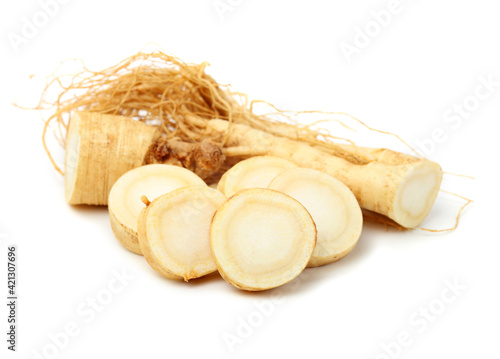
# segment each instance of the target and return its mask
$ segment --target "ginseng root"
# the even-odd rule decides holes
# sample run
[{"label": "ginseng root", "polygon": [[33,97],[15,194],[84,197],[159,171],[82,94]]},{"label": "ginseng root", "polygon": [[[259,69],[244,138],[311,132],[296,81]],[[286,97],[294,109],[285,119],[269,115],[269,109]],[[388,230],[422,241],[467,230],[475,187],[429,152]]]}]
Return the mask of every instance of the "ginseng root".
[{"label": "ginseng root", "polygon": [[384,215],[406,228],[415,228],[422,222],[430,211],[437,196],[442,178],[442,170],[438,163],[421,159],[396,165],[374,160],[365,164],[355,164],[343,158],[331,155],[305,143],[275,136],[266,132],[254,129],[244,125],[234,124],[221,120],[210,120],[206,130],[213,137],[215,133],[226,139],[224,153],[228,156],[245,152],[248,156],[264,154],[284,158],[292,161],[301,167],[313,168],[328,174],[336,178],[348,186],[354,194],[361,207]]},{"label": "ginseng root", "polygon": [[126,117],[86,112],[78,112],[73,115],[67,136],[65,162],[65,191],[66,201],[70,204],[106,205],[111,188],[121,175],[132,169],[143,165],[148,152],[160,134],[158,129]]},{"label": "ginseng root", "polygon": [[307,267],[316,267],[337,261],[347,255],[355,246],[361,234],[363,220],[363,216],[357,200],[347,186],[338,180],[322,172],[306,168],[293,168],[279,174],[270,184],[269,188],[289,195],[300,202],[310,213],[317,227],[317,244]]},{"label": "ginseng root", "polygon": [[220,274],[229,283],[238,288],[251,291],[257,291],[269,289],[285,284],[300,274],[306,266],[310,259],[316,244],[316,227],[309,213],[298,201],[282,193],[267,189],[246,189],[239,192],[229,199],[219,208],[214,216],[210,229],[210,240],[212,252]]},{"label": "ginseng root", "polygon": [[280,173],[288,169],[298,167],[295,163],[282,158],[270,156],[257,156],[240,162],[235,165],[222,176],[217,188],[228,197],[243,189],[250,188],[267,188],[271,181]]},{"label": "ginseng root", "polygon": [[139,167],[128,172],[118,179],[110,192],[108,204],[111,226],[116,238],[128,249],[133,252],[141,255],[142,253],[138,240],[137,228],[140,212],[145,207],[141,199],[144,195],[150,200],[177,189],[188,186],[199,185],[206,186],[205,182],[194,173],[184,168],[178,166],[159,164],[154,164]]},{"label": "ginseng root", "polygon": [[203,276],[216,271],[217,267],[212,257],[209,238],[209,228],[213,215],[226,199],[222,193],[206,186],[191,186],[178,189],[157,198],[142,211],[138,224],[138,231],[140,247],[144,256],[153,269],[164,276],[173,279],[182,279],[186,281]]}]

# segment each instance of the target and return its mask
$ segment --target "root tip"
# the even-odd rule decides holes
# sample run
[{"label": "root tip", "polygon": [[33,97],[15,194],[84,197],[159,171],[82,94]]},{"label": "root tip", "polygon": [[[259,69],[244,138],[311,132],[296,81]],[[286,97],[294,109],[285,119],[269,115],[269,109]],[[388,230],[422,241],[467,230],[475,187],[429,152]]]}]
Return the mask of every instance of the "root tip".
[{"label": "root tip", "polygon": [[152,203],[151,202],[147,197],[147,196],[144,195],[142,196],[141,197],[141,201],[147,206],[148,206]]}]

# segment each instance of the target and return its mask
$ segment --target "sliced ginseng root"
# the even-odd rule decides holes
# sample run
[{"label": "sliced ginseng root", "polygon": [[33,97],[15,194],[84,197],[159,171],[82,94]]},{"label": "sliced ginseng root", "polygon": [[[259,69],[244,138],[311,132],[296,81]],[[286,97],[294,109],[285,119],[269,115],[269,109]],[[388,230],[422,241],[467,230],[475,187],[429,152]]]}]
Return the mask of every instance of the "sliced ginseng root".
[{"label": "sliced ginseng root", "polygon": [[267,188],[270,182],[280,173],[288,169],[298,167],[295,163],[282,158],[271,156],[257,156],[241,161],[235,165],[222,176],[217,189],[229,197],[242,189],[253,188]]},{"label": "sliced ginseng root", "polygon": [[111,189],[108,202],[108,206],[110,217],[111,227],[116,237],[126,248],[135,253],[142,254],[137,236],[137,227],[139,214],[144,207],[141,197],[145,196],[151,201],[164,194],[183,187],[195,185],[201,185],[206,186],[205,182],[194,173],[184,168],[178,166],[159,164],[154,164],[139,167],[128,172],[119,178]]},{"label": "sliced ginseng root", "polygon": [[269,188],[282,192],[298,200],[310,213],[317,227],[317,244],[307,267],[315,267],[336,261],[347,255],[355,246],[361,234],[363,219],[361,209],[355,197],[348,187],[338,180],[322,172],[313,169],[301,168],[295,168],[283,172],[272,181]]},{"label": "sliced ginseng root", "polygon": [[210,247],[209,232],[210,224],[215,211],[225,202],[226,198],[223,194],[216,190],[206,186],[188,186],[160,196],[143,209],[138,224],[139,243],[144,256],[153,269],[164,276],[173,279],[182,279],[186,281],[203,276],[216,271],[217,267],[213,259]]},{"label": "sliced ginseng root", "polygon": [[65,173],[65,193],[66,201],[70,204],[106,205],[111,188],[121,175],[132,169],[143,165],[146,155],[155,142],[159,135],[159,129],[123,116],[104,115],[92,112],[77,112],[71,118],[66,140]]},{"label": "sliced ginseng root", "polygon": [[221,276],[229,283],[238,288],[251,291],[257,291],[269,289],[285,284],[299,275],[306,266],[310,259],[316,244],[316,227],[309,213],[299,202],[287,195],[279,192],[267,189],[247,189],[239,192],[225,202],[215,213],[210,229],[210,242],[213,255]]}]

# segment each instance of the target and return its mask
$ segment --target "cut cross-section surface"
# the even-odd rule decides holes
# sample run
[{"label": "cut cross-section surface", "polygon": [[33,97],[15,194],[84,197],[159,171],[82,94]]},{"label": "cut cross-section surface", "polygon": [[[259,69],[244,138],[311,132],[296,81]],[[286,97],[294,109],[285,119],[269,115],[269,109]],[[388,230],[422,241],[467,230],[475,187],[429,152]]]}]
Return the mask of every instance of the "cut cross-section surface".
[{"label": "cut cross-section surface", "polygon": [[300,203],[289,196],[279,192],[267,189],[247,189],[239,192],[232,197],[219,208],[214,216],[210,230],[210,239],[211,247],[219,272],[227,282],[241,289],[253,291],[265,290],[285,284],[301,273],[309,261],[316,243],[316,228],[310,215]]},{"label": "cut cross-section surface", "polygon": [[318,231],[316,247],[308,266],[315,267],[336,261],[347,255],[355,246],[361,234],[363,219],[360,207],[355,197],[348,187],[336,179],[322,172],[313,169],[301,168],[294,168],[286,171],[277,176],[271,183],[269,188],[286,193],[300,202],[309,212],[315,222]]},{"label": "cut cross-section surface", "polygon": [[139,215],[144,206],[141,197],[145,196],[151,201],[164,194],[183,187],[195,185],[201,185],[206,186],[205,182],[194,173],[184,168],[177,166],[161,164],[153,164],[134,169],[126,173],[118,179],[112,188],[109,197],[108,204],[111,226],[116,238],[128,249],[137,254],[142,254],[140,248],[137,236],[137,227]]},{"label": "cut cross-section surface", "polygon": [[282,172],[288,169],[298,167],[295,163],[282,158],[271,156],[257,156],[242,161],[235,165],[223,175],[218,185],[218,190],[229,197],[242,189],[255,188],[267,188],[272,179]]},{"label": "cut cross-section surface", "polygon": [[209,230],[212,218],[216,210],[225,202],[226,198],[223,194],[216,190],[206,186],[190,186],[173,191],[159,197],[146,207],[141,214],[138,225],[139,242],[143,254],[150,265],[159,273],[169,278],[188,280],[200,277],[216,271],[217,267],[213,259],[210,247]]}]

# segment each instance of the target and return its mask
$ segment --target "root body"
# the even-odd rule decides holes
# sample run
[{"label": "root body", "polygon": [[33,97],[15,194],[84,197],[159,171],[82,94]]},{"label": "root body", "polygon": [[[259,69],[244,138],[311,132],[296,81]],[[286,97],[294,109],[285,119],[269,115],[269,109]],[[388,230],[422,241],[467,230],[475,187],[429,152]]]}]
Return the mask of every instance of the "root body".
[{"label": "root body", "polygon": [[143,165],[147,153],[160,134],[156,128],[125,117],[86,112],[80,112],[73,115],[67,138],[65,162],[65,192],[67,203],[72,204],[107,205],[110,190],[119,177],[130,170]]},{"label": "root body", "polygon": [[439,190],[442,177],[441,167],[435,162],[417,159],[409,162],[406,155],[401,157],[406,160],[400,164],[395,160],[397,156],[391,154],[387,164],[376,159],[363,165],[355,164],[342,158],[327,153],[302,142],[275,136],[266,132],[254,129],[244,125],[230,124],[226,121],[218,120],[211,120],[207,129],[211,136],[215,134],[226,137],[226,145],[229,149],[233,146],[239,148],[243,147],[247,149],[247,155],[263,154],[284,158],[295,162],[298,166],[312,168],[328,174],[336,178],[348,186],[354,194],[361,207],[384,215],[406,228],[413,228],[419,225],[425,218],[431,209]]}]

